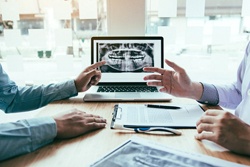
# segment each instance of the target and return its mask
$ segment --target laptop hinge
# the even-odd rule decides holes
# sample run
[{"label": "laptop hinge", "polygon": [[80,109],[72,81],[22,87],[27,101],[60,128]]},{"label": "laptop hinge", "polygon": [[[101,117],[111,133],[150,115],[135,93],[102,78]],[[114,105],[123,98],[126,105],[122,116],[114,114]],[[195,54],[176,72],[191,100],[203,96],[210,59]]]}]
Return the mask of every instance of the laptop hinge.
[{"label": "laptop hinge", "polygon": [[123,82],[125,83],[121,82],[123,83],[98,83],[98,86],[127,86],[140,85],[140,86],[147,85],[145,82],[131,83],[127,83]]}]

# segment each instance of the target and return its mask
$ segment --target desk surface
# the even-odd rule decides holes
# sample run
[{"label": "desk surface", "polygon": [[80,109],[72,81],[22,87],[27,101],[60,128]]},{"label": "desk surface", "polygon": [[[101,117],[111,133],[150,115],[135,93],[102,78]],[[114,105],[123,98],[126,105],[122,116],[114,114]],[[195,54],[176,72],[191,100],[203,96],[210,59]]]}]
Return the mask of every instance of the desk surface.
[{"label": "desk surface", "polygon": [[[23,155],[1,162],[0,167],[7,166],[15,167],[16,166],[30,166],[34,167],[41,166],[55,166],[66,167],[70,166],[79,167],[85,166],[93,162],[133,136],[136,136],[148,139],[173,148],[189,152],[193,152],[208,155],[226,160],[243,164],[250,165],[250,157],[238,155],[225,150],[218,146],[208,142],[202,142],[193,138],[196,133],[196,129],[182,129],[182,136],[168,135],[160,135],[138,134],[131,132],[118,131],[109,129],[112,116],[113,107],[115,103],[106,102],[100,103],[82,103],[82,97],[77,97],[68,100],[60,101],[48,105],[42,109],[38,116],[48,116],[56,114],[63,111],[75,108],[91,113],[99,115],[107,119],[108,123],[105,129],[99,130],[68,140],[57,140],[51,144],[29,154]],[[192,104],[197,102],[192,100],[179,98],[174,98],[171,103],[176,104]]]}]

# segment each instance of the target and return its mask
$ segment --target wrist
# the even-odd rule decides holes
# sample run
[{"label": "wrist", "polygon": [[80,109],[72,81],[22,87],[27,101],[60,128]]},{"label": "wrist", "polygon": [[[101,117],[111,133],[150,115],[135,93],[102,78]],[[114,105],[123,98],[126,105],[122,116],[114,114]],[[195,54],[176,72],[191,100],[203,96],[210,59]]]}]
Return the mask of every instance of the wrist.
[{"label": "wrist", "polygon": [[55,118],[54,116],[54,120],[56,125],[56,138],[60,138],[60,137],[63,132],[63,130],[62,130],[63,128],[63,124],[61,124],[61,120],[59,118]]},{"label": "wrist", "polygon": [[77,79],[74,79],[74,84],[76,92],[80,92]]},{"label": "wrist", "polygon": [[203,85],[199,82],[192,82],[191,87],[189,91],[189,96],[190,94],[189,98],[191,98],[195,100],[199,100],[201,98],[203,90]]},{"label": "wrist", "polygon": [[242,149],[242,151],[239,151],[239,153],[244,154],[249,156],[250,154],[250,134],[249,136],[250,132],[250,127],[247,123],[246,126],[246,133],[243,134],[239,136],[240,140],[240,141],[244,141],[239,144],[242,148],[240,150]]}]

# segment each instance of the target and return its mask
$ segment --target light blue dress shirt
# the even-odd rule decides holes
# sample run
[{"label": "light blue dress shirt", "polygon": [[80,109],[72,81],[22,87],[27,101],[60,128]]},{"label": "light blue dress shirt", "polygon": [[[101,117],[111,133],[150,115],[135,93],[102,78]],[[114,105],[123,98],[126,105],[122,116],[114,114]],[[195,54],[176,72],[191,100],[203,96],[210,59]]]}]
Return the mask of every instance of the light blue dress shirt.
[{"label": "light blue dress shirt", "polygon": [[[67,98],[78,95],[75,85],[74,80],[70,80],[63,83],[37,86],[18,87],[8,76],[2,68],[0,63],[0,109],[7,113],[19,112],[24,111],[33,110],[44,106],[53,101]],[[26,153],[31,152],[47,144],[52,142],[56,136],[57,131],[55,122],[53,118],[49,117],[44,117],[40,118],[37,118],[22,120],[16,122],[0,124],[0,161],[11,157]]]},{"label": "light blue dress shirt", "polygon": [[238,68],[237,74],[237,78],[236,82],[226,85],[216,85],[204,84],[203,82],[204,91],[202,96],[200,100],[198,101],[200,102],[208,104],[217,105],[217,104],[223,107],[231,109],[235,109],[235,115],[242,119],[245,122],[250,125],[250,41],[247,46],[244,57],[240,64]]}]

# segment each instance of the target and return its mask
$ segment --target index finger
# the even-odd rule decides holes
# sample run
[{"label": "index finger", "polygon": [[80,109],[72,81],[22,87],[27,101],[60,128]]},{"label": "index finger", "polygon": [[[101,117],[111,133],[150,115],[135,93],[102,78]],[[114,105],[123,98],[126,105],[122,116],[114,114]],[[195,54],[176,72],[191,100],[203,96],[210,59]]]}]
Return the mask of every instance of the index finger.
[{"label": "index finger", "polygon": [[206,115],[202,116],[196,123],[196,126],[199,126],[201,123],[212,124],[216,121],[215,120],[214,116],[211,116]]},{"label": "index finger", "polygon": [[208,109],[210,110],[207,110],[204,112],[202,117],[198,120],[196,124],[197,126],[202,123],[213,123],[215,122],[215,118],[214,117],[220,114],[222,110],[214,110]]},{"label": "index finger", "polygon": [[95,69],[105,64],[107,62],[105,61],[102,61],[98,62],[89,66],[88,69]]},{"label": "index finger", "polygon": [[206,110],[204,114],[207,115],[212,116],[216,116],[226,111],[220,110],[212,109],[214,110],[208,109],[210,110]]},{"label": "index finger", "polygon": [[143,71],[148,72],[156,72],[162,74],[164,74],[165,70],[166,69],[163,69],[155,67],[145,67],[144,66]]}]

